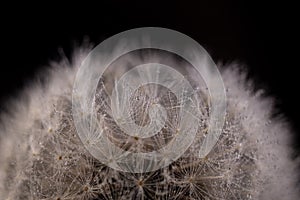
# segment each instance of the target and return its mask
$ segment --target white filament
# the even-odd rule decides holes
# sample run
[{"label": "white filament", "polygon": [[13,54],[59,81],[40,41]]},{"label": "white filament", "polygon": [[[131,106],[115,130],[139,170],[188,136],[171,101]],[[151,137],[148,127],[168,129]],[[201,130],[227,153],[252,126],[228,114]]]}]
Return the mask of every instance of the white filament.
[{"label": "white filament", "polygon": [[[108,138],[103,135],[103,131],[96,119],[93,109],[93,103],[96,91],[96,87],[104,72],[112,62],[121,56],[132,51],[141,49],[150,48],[165,50],[176,54],[182,57],[192,65],[203,79],[208,87],[210,98],[210,117],[208,133],[199,150],[199,157],[203,157],[207,155],[216,143],[221,132],[225,117],[225,112],[226,106],[224,85],[219,72],[216,66],[207,53],[197,42],[185,35],[172,30],[161,28],[153,28],[139,28],[123,32],[112,37],[106,40],[96,47],[87,57],[78,71],[74,85],[73,94],[73,115],[76,128],[79,136],[90,153],[100,161],[115,169],[124,171],[137,172],[139,173],[144,172],[153,171],[166,166],[178,159],[181,155],[190,145],[197,130],[197,117],[199,112],[196,108],[191,106],[196,100],[192,98],[193,90],[185,79],[177,72],[169,67],[159,64],[147,64],[133,69],[129,74],[125,73],[124,77],[119,80],[112,95],[111,107],[114,119],[116,122],[127,134],[144,138],[155,135],[162,127],[166,119],[166,114],[162,106],[158,105],[154,105],[150,112],[151,123],[144,127],[140,127],[135,124],[127,111],[131,94],[140,86],[150,83],[160,84],[171,90],[178,98],[184,102],[181,106],[180,115],[182,120],[179,128],[185,133],[173,138],[172,142],[163,148],[149,153],[134,152],[128,152],[114,145]],[[139,76],[131,76],[136,72],[140,73]],[[88,142],[91,138],[97,141]]]}]

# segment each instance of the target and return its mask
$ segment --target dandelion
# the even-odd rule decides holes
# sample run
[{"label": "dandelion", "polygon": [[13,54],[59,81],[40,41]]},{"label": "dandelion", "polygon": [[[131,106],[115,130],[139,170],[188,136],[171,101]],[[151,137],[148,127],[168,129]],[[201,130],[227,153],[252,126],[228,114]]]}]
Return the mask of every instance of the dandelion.
[{"label": "dandelion", "polygon": [[[7,105],[10,113],[2,113],[0,135],[0,196],[4,199],[37,199],[48,200],[84,199],[225,199],[297,199],[299,192],[297,185],[299,175],[297,171],[298,161],[291,158],[293,152],[290,145],[292,138],[291,131],[284,119],[272,117],[272,99],[264,97],[262,91],[254,92],[252,86],[245,78],[246,74],[235,64],[220,67],[226,90],[227,99],[225,121],[219,138],[209,153],[203,157],[199,157],[199,150],[208,134],[211,102],[207,88],[194,80],[188,62],[169,53],[156,50],[148,50],[132,52],[116,60],[112,65],[123,66],[118,68],[109,68],[98,82],[93,107],[96,115],[92,116],[82,113],[87,119],[94,117],[95,124],[89,127],[90,133],[84,140],[78,136],[72,111],[72,90],[76,74],[82,60],[90,49],[89,47],[81,47],[73,54],[73,60],[53,63],[46,75],[48,82],[44,85],[36,83],[26,89],[20,99]],[[158,169],[138,173],[130,170],[133,166],[127,166],[129,170],[124,171],[109,167],[109,163],[102,162],[92,155],[96,152],[100,156],[107,156],[104,160],[111,163],[119,162],[118,157],[109,155],[119,155],[112,151],[107,155],[100,151],[98,141],[105,136],[107,140],[123,151],[133,154],[137,152],[149,153],[156,150],[165,153],[163,157],[168,158],[173,152],[164,152],[160,149],[173,142],[174,136],[182,134],[183,126],[179,126],[183,102],[168,88],[149,83],[134,91],[128,99],[130,111],[130,118],[136,126],[147,127],[151,121],[151,109],[162,109],[154,106],[162,106],[165,113],[158,116],[166,120],[164,124],[155,124],[160,128],[157,134],[143,138],[134,128],[132,133],[127,134],[126,124],[120,127],[127,119],[121,116],[116,119],[112,110],[109,94],[114,90],[116,80],[138,63],[150,62],[151,61],[172,65],[188,77],[195,92],[195,96],[199,101],[189,104],[202,111],[195,116],[198,127],[191,143],[181,156],[169,164]],[[143,169],[154,163],[142,163],[136,162],[134,167]],[[95,151],[91,152],[85,146],[92,146]]]}]

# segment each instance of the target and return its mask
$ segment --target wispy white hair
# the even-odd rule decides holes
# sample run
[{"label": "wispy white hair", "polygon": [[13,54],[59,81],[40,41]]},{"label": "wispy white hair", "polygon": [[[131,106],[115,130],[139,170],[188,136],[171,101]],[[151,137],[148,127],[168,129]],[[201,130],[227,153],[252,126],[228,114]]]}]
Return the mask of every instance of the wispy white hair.
[{"label": "wispy white hair", "polygon": [[[82,60],[91,48],[77,48],[70,62],[66,57],[59,62],[53,62],[42,75],[44,81],[35,80],[20,94],[18,98],[7,103],[8,112],[1,115],[0,141],[0,197],[6,199],[116,199],[141,198],[179,199],[184,198],[197,199],[261,199],[265,200],[278,199],[295,200],[299,198],[299,161],[291,156],[294,152],[292,145],[292,131],[284,117],[272,117],[274,98],[264,96],[263,90],[254,91],[252,82],[246,79],[246,72],[242,71],[238,64],[231,64],[220,68],[222,77],[225,84],[227,96],[227,119],[220,140],[210,154],[203,159],[199,160],[193,156],[193,152],[196,148],[191,147],[183,159],[177,161],[169,167],[150,174],[127,174],[110,169],[101,164],[88,153],[77,136],[72,120],[70,103],[74,78]],[[138,182],[147,176],[150,183]]]}]

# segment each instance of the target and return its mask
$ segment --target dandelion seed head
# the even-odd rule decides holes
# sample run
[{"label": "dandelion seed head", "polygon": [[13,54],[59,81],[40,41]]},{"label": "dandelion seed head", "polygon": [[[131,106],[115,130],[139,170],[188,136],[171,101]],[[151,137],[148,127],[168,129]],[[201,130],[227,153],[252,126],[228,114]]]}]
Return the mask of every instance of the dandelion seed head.
[{"label": "dandelion seed head", "polygon": [[[145,152],[158,151],[171,141],[175,134],[182,134],[182,127],[178,126],[180,118],[180,101],[172,91],[165,87],[147,84],[137,88],[129,98],[132,120],[137,125],[145,127],[151,123],[150,107],[160,105],[164,107],[166,120],[157,135],[144,138],[136,130],[128,134],[118,125],[126,122],[124,116],[114,119],[108,94],[112,93],[116,82],[125,73],[138,63],[153,61],[173,66],[189,80],[196,93],[196,98],[200,99],[196,105],[201,111],[195,136],[190,145],[183,154],[168,165],[156,170],[138,173],[131,171],[126,172],[109,167],[110,165],[100,161],[85,147],[85,143],[109,162],[118,164],[117,151],[102,156],[97,142],[102,135],[89,134],[83,139],[78,136],[72,112],[72,96],[73,84],[81,62],[90,50],[90,47],[81,47],[74,53],[73,60],[64,59],[60,62],[52,64],[44,75],[48,77],[46,83],[35,82],[24,91],[21,98],[7,105],[11,113],[1,114],[0,145],[0,196],[6,199],[54,199],[58,200],[69,199],[277,199],[297,199],[299,192],[297,188],[298,162],[290,158],[293,151],[291,147],[291,130],[283,118],[272,118],[273,100],[264,96],[262,91],[253,92],[253,84],[245,79],[246,73],[236,64],[219,67],[226,90],[226,110],[225,121],[219,138],[209,153],[203,157],[199,157],[199,151],[205,138],[208,137],[211,98],[205,85],[189,65],[185,62],[166,52],[151,50],[133,52],[115,61],[99,81],[96,90],[93,106],[96,111],[97,126],[92,126],[88,128],[98,127],[111,143],[128,152]],[[163,158],[167,159],[173,151],[162,151]],[[90,118],[87,106],[81,116]],[[120,51],[127,47],[121,43],[115,51]],[[151,163],[136,163],[142,167]]]}]

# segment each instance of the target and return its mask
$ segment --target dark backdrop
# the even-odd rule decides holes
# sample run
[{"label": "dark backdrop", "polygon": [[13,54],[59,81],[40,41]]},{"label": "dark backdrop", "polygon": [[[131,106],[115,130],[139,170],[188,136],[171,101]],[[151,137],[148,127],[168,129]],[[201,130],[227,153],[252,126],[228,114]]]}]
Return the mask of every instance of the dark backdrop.
[{"label": "dark backdrop", "polygon": [[8,5],[1,6],[1,62],[0,91],[0,108],[4,111],[7,99],[16,95],[28,81],[33,78],[35,73],[50,61],[59,59],[58,48],[62,48],[67,56],[70,56],[74,43],[83,41],[84,36],[88,36],[93,43],[97,44],[106,38],[127,29],[146,26],[156,26],[174,29],[192,37],[200,43],[210,54],[214,60],[229,63],[233,61],[238,61],[248,66],[251,77],[255,79],[257,86],[265,88],[270,94],[276,97],[278,110],[285,114],[295,130],[295,145],[299,139],[300,121],[298,115],[300,111],[298,103],[300,99],[298,95],[300,85],[297,71],[298,65],[296,61],[298,52],[296,44],[296,28],[299,23],[296,17],[295,5],[290,5],[288,1],[276,3],[272,2],[236,1],[231,0],[223,1],[210,1],[206,2],[200,1],[162,1],[101,1],[97,4],[91,4],[83,2],[64,4],[44,3],[20,4],[15,2]]}]

